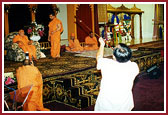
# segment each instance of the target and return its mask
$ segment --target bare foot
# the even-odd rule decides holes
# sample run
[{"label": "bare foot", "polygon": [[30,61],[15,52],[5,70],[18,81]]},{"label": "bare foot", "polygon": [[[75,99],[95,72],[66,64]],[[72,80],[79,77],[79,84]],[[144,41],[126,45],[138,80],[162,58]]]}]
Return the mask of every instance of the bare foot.
[{"label": "bare foot", "polygon": [[56,58],[60,58],[60,55],[57,55]]}]

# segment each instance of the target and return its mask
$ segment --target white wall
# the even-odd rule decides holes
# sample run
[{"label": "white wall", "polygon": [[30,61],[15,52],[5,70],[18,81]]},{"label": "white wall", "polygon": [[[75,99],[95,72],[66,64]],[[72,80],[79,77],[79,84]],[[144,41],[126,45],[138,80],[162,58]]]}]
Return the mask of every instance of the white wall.
[{"label": "white wall", "polygon": [[[142,33],[143,41],[145,41],[152,40],[153,32],[153,25],[154,27],[152,19],[154,19],[154,6],[156,5],[152,4],[136,4],[136,7],[141,9],[141,10],[145,12],[142,15]],[[134,25],[135,31],[134,29],[135,38],[138,39],[139,39],[140,35],[139,34],[140,29],[139,22],[139,15],[136,15],[134,21]],[[124,6],[126,6],[128,8],[132,8],[134,4],[124,4]],[[114,7],[118,7],[122,5],[121,4],[110,4]]]},{"label": "white wall", "polygon": [[57,18],[62,21],[64,31],[62,35],[61,36],[61,40],[65,41],[63,40],[68,39],[68,33],[67,20],[67,5],[65,4],[57,4],[57,8],[58,6],[60,10],[60,13],[57,14]]}]

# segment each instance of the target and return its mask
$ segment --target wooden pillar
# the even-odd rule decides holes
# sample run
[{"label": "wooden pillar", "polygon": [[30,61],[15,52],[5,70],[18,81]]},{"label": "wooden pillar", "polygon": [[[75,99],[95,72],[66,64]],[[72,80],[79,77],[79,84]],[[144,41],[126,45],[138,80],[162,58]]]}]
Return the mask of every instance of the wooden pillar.
[{"label": "wooden pillar", "polygon": [[74,10],[74,4],[67,4],[67,16],[68,30],[68,39],[70,39],[71,32],[72,33],[76,34],[75,35],[75,38],[77,38],[76,29],[75,30],[76,26],[76,22],[75,24],[76,18],[74,18],[75,14],[73,14],[77,11]]},{"label": "wooden pillar", "polygon": [[9,33],[9,25],[8,16],[8,12],[5,12],[4,15],[4,21],[5,31],[5,35],[6,37]]},{"label": "wooden pillar", "polygon": [[[76,16],[76,11],[77,13],[78,8],[80,5],[81,4],[75,4],[74,7],[74,16]],[[74,31],[75,33],[75,38],[77,38],[77,24],[75,23]],[[74,22],[76,22],[76,18],[74,17],[73,16]]]},{"label": "wooden pillar", "polygon": [[140,39],[142,39],[142,14],[139,14],[140,18]]},{"label": "wooden pillar", "polygon": [[92,15],[92,32],[95,33],[95,27],[94,14],[94,4],[90,4]]},{"label": "wooden pillar", "polygon": [[135,39],[134,32],[134,20],[135,14],[132,14],[131,17],[131,35],[132,39]]},{"label": "wooden pillar", "polygon": [[32,22],[35,22],[36,21],[35,18],[36,20],[35,16],[37,8],[37,4],[29,4],[29,6],[31,13]]},{"label": "wooden pillar", "polygon": [[159,27],[158,22],[157,22],[159,18],[158,13],[159,15],[159,11],[158,8],[159,10],[158,4],[155,4],[155,8],[154,19],[154,24],[153,35],[153,39],[158,39],[159,33]]},{"label": "wooden pillar", "polygon": [[6,37],[9,33],[9,23],[8,16],[10,5],[5,4],[7,5],[5,5],[4,16],[4,23],[5,35]]},{"label": "wooden pillar", "polygon": [[33,22],[37,21],[35,19],[35,14],[32,10],[31,14],[32,18],[32,22]]}]

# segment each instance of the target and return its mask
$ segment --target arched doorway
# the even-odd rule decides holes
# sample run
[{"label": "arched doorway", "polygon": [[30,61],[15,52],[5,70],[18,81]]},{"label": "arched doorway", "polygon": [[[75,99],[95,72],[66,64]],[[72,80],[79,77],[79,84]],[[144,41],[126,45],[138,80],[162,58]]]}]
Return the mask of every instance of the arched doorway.
[{"label": "arched doorway", "polygon": [[28,5],[24,4],[14,4],[12,5],[11,5],[8,16],[9,16],[9,32],[12,32],[17,31],[21,29],[25,29],[23,28],[31,23],[31,13],[29,8]]},{"label": "arched doorway", "polygon": [[[86,25],[92,30],[92,13],[91,8],[89,4],[82,4],[78,6],[80,7],[76,8],[79,10],[76,11],[76,15],[78,19],[82,20],[82,24],[83,23]],[[85,37],[89,35],[89,30],[87,28],[80,24],[77,24],[77,38],[78,38],[80,42],[84,42],[85,41]]]}]

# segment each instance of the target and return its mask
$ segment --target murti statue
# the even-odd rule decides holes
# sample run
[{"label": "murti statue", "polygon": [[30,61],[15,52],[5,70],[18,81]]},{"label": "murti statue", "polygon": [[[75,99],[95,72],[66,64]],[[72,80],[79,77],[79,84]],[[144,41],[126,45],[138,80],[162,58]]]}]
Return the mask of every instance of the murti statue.
[{"label": "murti statue", "polygon": [[115,22],[115,18],[114,20],[114,33],[113,31],[114,35],[114,44],[116,44],[117,46],[117,44],[122,42],[122,36],[121,36],[123,31],[123,27],[121,22],[119,22],[119,24]]}]

